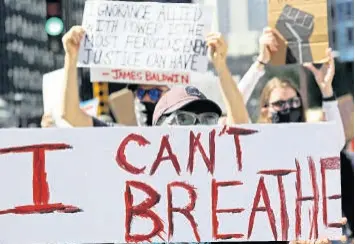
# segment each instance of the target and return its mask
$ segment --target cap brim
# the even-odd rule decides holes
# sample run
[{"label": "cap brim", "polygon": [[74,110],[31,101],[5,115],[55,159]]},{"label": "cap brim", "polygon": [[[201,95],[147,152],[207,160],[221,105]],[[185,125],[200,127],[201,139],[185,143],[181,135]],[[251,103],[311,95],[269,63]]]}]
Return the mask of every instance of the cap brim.
[{"label": "cap brim", "polygon": [[214,101],[207,99],[200,99],[196,97],[197,98],[191,98],[184,100],[177,104],[171,107],[162,114],[170,114],[178,110],[179,110],[192,106],[198,106],[198,111],[202,113],[205,112],[215,112],[220,116],[222,115],[222,111],[219,105],[214,102]]}]

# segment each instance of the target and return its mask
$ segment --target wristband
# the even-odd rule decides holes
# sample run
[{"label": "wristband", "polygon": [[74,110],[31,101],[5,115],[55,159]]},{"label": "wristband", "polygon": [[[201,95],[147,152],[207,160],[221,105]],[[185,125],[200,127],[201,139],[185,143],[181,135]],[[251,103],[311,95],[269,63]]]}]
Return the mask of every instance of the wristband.
[{"label": "wristband", "polygon": [[333,95],[329,97],[323,97],[322,101],[323,100],[325,102],[327,102],[336,101],[337,99],[334,93],[333,94]]},{"label": "wristband", "polygon": [[259,60],[257,60],[258,63],[263,65],[266,66],[268,64]]}]

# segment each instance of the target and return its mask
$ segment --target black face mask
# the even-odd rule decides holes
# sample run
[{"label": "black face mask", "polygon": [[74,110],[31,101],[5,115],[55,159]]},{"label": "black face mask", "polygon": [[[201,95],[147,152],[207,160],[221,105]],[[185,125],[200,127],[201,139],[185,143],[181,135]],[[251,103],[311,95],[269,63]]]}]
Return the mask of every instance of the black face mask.
[{"label": "black face mask", "polygon": [[142,112],[147,116],[146,125],[148,126],[152,126],[153,114],[155,109],[156,103],[144,102],[141,103],[145,106],[146,110]]},{"label": "black face mask", "polygon": [[272,123],[298,123],[303,122],[302,119],[302,108],[292,108],[288,109],[272,113],[272,118],[271,116]]}]

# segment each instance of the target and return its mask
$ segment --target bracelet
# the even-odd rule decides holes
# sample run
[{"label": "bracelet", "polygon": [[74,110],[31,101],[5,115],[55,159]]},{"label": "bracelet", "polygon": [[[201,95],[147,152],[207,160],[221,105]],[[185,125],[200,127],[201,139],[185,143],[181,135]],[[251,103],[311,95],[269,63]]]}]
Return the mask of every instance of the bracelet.
[{"label": "bracelet", "polygon": [[263,65],[266,66],[268,64],[257,59],[257,61],[258,63]]},{"label": "bracelet", "polygon": [[325,102],[329,102],[338,100],[337,99],[336,96],[333,92],[333,95],[329,97],[323,97],[323,99],[321,99]]}]

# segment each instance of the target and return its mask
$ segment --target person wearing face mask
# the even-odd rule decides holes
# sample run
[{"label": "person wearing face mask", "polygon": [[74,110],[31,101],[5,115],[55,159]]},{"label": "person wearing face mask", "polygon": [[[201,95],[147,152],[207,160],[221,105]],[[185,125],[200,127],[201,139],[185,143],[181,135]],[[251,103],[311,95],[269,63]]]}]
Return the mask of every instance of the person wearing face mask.
[{"label": "person wearing face mask", "polygon": [[[260,99],[260,115],[258,121],[260,123],[299,123],[306,122],[305,110],[301,96],[297,88],[293,84],[292,82],[286,79],[274,78],[267,83],[262,92]],[[334,59],[332,55],[332,50],[329,48],[326,52],[329,62],[323,65],[319,70],[311,64],[304,64],[304,67],[310,70],[313,74],[320,90],[322,94],[323,104],[323,110],[326,121],[334,121],[338,127],[339,136],[337,137],[339,152],[344,147],[345,141],[345,135],[337,100],[334,92],[332,86],[335,70]]]},{"label": "person wearing face mask", "polygon": [[143,85],[128,85],[127,88],[133,92],[135,98],[134,102],[135,104],[134,109],[135,107],[135,113],[137,120],[137,126],[152,126],[152,122],[154,110],[157,103],[161,97],[169,88],[168,86],[163,86]]},{"label": "person wearing face mask", "polygon": [[[290,123],[307,122],[305,114],[305,110],[300,92],[290,79],[276,78],[271,79],[265,86],[260,97],[260,107],[258,123]],[[345,135],[337,100],[334,92],[332,86],[335,70],[334,58],[331,49],[327,49],[326,52],[328,62],[324,64],[318,69],[311,63],[304,64],[304,67],[312,72],[323,96],[323,110],[326,121],[333,121],[337,124],[339,133],[337,138],[339,151],[341,151],[345,143]],[[245,105],[251,96],[260,79],[265,73],[265,67],[270,60],[272,55],[278,50],[277,35],[277,31],[269,27],[264,29],[259,41],[259,55],[257,59],[244,76],[239,83],[238,87],[243,96]]]},{"label": "person wearing face mask", "polygon": [[[58,110],[60,117],[74,127],[104,127],[113,125],[88,115],[80,109],[80,104],[78,87],[77,82],[77,64],[79,53],[80,43],[85,34],[85,30],[80,26],[73,26],[63,37],[62,41],[65,52],[64,69],[64,81],[63,87],[60,92],[62,92],[62,102]],[[220,79],[220,86],[223,97],[226,104],[226,108],[228,112],[227,117],[228,124],[248,123],[249,117],[247,110],[243,103],[243,99],[242,95],[236,87],[226,61],[227,55],[227,45],[224,39],[220,33],[210,33],[206,39],[207,44],[209,48],[211,60]],[[169,88],[163,87],[149,87],[139,86],[135,93],[137,98],[141,98],[144,106],[145,112],[139,114],[145,115],[145,124],[149,124],[150,117],[154,106],[154,100],[157,100],[159,96]],[[135,110],[141,110],[140,108]]]},{"label": "person wearing face mask", "polygon": [[286,79],[274,78],[268,82],[264,88],[261,95],[260,100],[261,107],[260,112],[260,116],[257,123],[295,123],[306,122],[306,118],[305,113],[302,102],[302,99],[297,89],[292,82]]}]

